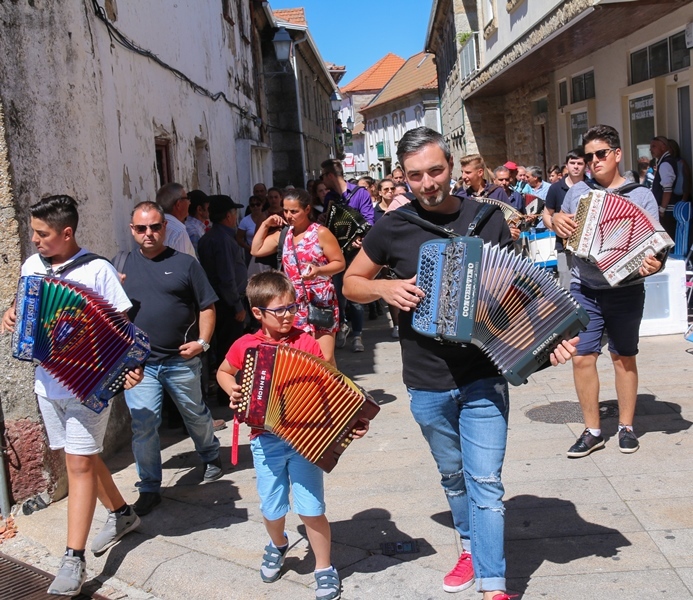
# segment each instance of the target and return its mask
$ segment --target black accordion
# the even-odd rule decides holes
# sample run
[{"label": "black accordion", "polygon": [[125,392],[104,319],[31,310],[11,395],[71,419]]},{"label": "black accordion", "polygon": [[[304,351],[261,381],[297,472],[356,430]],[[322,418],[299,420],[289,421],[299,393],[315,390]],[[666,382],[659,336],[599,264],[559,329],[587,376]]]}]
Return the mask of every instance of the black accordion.
[{"label": "black accordion", "polygon": [[570,339],[585,328],[589,320],[587,313],[546,271],[525,258],[500,247],[484,243],[479,237],[459,237],[436,239],[424,243],[420,248],[416,284],[426,294],[412,315],[412,328],[419,334],[446,342],[465,344],[472,343],[484,352],[507,380],[515,386],[526,382],[528,377],[547,362],[552,351],[565,339]]},{"label": "black accordion", "polygon": [[339,202],[331,201],[325,211],[326,217],[325,226],[334,234],[338,241],[341,250],[348,264],[358,252],[358,249],[353,247],[353,243],[356,239],[364,237],[371,227],[359,211]]}]

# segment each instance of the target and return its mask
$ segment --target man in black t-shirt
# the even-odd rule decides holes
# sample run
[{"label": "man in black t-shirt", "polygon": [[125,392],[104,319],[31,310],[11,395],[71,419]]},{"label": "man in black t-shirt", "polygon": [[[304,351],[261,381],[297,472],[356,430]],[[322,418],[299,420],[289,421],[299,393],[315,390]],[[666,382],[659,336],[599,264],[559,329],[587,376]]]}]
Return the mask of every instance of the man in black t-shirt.
[{"label": "man in black t-shirt", "polygon": [[215,322],[215,303],[218,299],[197,259],[165,246],[166,222],[164,212],[157,203],[143,201],[134,208],[131,221],[131,232],[140,249],[128,254],[120,270],[125,276],[123,286],[134,307],[127,313],[133,322],[150,336],[151,354],[144,366],[144,378],[137,390],[127,390],[125,396],[132,418],[132,447],[140,480],[136,485],[141,493],[134,507],[139,516],[149,513],[161,500],[162,464],[158,428],[161,423],[162,402],[164,388],[169,393],[181,413],[186,427],[205,466],[204,481],[214,481],[223,475],[219,454],[219,442],[214,433],[212,415],[202,400],[200,381],[201,362],[198,355],[208,349]]},{"label": "man in black t-shirt", "polygon": [[[476,346],[443,344],[415,333],[411,326],[412,312],[424,294],[415,284],[418,248],[423,242],[441,236],[405,219],[402,214],[406,207],[385,214],[364,239],[362,248],[345,275],[344,294],[353,301],[367,303],[382,298],[401,310],[399,323],[403,365],[403,378],[409,394],[411,411],[429,445],[441,476],[441,483],[450,506],[454,525],[461,537],[463,551],[455,566],[444,578],[443,587],[448,592],[462,591],[473,584],[477,573],[477,590],[484,593],[483,600],[506,600],[503,537],[504,524],[501,475],[507,435],[508,386],[489,359]],[[440,133],[421,127],[407,132],[398,144],[398,158],[416,200],[411,203],[419,218],[464,234],[480,207],[475,201],[450,195],[449,184],[453,163],[449,148]],[[496,210],[478,233],[486,242],[507,246],[513,242],[501,211]],[[551,356],[552,363],[565,362],[575,350],[566,342]],[[393,270],[397,279],[373,279],[385,264]]]}]

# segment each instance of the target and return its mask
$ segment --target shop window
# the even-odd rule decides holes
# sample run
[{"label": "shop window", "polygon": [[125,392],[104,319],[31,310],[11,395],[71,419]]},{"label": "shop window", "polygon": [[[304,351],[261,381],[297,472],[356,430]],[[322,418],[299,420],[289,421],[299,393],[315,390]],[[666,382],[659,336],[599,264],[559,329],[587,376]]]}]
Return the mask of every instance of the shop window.
[{"label": "shop window", "polygon": [[647,47],[631,53],[631,84],[635,84],[648,79],[664,75],[690,66],[690,50],[686,47],[685,32],[683,31],[657,42]]},{"label": "shop window", "polygon": [[568,103],[567,80],[562,80],[564,81],[559,82],[558,88],[559,94],[558,92],[559,100],[559,108],[565,107]]}]

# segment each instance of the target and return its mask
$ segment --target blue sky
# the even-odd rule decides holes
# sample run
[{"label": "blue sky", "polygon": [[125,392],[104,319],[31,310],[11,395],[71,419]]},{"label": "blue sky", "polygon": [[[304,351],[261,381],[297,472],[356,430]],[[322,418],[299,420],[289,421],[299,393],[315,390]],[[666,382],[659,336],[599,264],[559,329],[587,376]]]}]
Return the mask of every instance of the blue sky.
[{"label": "blue sky", "polygon": [[270,0],[271,9],[304,8],[310,31],[324,60],[346,66],[348,72],[338,85],[343,86],[389,52],[396,54],[405,59],[423,50],[430,13],[433,0],[351,0],[347,2],[336,2],[332,0]]}]

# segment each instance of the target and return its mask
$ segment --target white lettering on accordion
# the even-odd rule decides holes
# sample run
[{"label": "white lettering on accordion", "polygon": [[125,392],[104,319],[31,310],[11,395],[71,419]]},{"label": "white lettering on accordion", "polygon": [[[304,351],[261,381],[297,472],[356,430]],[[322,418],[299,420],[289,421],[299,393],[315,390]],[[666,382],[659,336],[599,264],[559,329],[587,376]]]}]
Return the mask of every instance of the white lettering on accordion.
[{"label": "white lettering on accordion", "polygon": [[472,284],[474,276],[474,263],[470,262],[467,266],[467,272],[462,314],[464,318],[468,318],[470,312],[471,304]]},{"label": "white lettering on accordion", "polygon": [[553,333],[540,345],[533,351],[533,355],[535,356],[540,353],[544,351],[559,335],[558,333]]},{"label": "white lettering on accordion", "polygon": [[260,374],[260,378],[257,390],[257,398],[262,399],[264,395],[267,376],[267,370],[262,370]]}]

